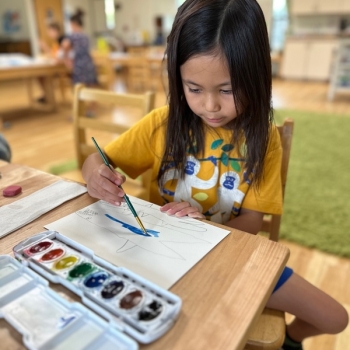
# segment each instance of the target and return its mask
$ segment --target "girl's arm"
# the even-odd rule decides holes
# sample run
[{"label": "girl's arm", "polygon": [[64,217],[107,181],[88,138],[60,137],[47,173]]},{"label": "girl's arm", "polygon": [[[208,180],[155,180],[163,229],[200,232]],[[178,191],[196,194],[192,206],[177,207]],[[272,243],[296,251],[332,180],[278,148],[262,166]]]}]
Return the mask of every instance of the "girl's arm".
[{"label": "girl's arm", "polygon": [[62,51],[62,54],[60,59],[66,66],[69,70],[72,70],[73,65],[73,61],[69,54],[72,49],[72,45],[70,40],[68,39],[70,38],[65,38],[61,43],[60,47]]},{"label": "girl's arm", "polygon": [[121,174],[115,171],[114,172],[103,163],[101,156],[97,153],[92,153],[86,160],[83,165],[82,170],[82,175],[87,185],[88,193],[94,198],[101,199],[110,203],[114,205],[120,205],[121,202],[123,202],[124,191],[118,187],[120,185],[125,182],[125,177]]},{"label": "girl's arm", "polygon": [[241,208],[239,216],[225,223],[224,225],[240,230],[246,232],[253,234],[257,234],[261,229],[264,215],[263,213],[243,208]]},{"label": "girl's arm", "polygon": [[50,48],[49,46],[45,41],[41,40],[40,39],[39,45],[42,52],[46,55],[48,55],[50,52]]}]

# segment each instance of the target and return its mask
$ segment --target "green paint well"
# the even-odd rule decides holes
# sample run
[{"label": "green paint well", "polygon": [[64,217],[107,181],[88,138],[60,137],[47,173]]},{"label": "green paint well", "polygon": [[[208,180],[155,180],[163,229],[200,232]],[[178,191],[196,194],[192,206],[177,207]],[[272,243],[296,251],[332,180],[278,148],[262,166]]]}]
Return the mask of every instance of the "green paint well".
[{"label": "green paint well", "polygon": [[78,278],[84,277],[91,273],[94,269],[95,271],[95,266],[89,263],[85,262],[74,267],[69,273],[69,277],[73,279]]}]

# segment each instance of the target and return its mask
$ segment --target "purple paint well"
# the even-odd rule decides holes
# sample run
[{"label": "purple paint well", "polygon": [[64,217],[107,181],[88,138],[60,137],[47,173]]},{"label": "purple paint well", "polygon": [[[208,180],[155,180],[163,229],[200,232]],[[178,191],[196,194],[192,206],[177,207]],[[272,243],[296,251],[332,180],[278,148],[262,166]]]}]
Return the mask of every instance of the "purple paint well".
[{"label": "purple paint well", "polygon": [[121,281],[111,281],[105,285],[101,291],[101,295],[103,299],[110,299],[114,297],[120,293],[124,288],[125,284]]}]

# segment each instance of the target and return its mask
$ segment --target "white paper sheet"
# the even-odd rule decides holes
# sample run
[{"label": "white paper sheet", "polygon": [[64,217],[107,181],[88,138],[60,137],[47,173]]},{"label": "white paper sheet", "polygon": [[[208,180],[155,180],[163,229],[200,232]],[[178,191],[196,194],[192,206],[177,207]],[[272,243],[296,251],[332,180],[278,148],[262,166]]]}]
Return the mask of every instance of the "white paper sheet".
[{"label": "white paper sheet", "polygon": [[76,183],[60,180],[29,195],[10,204],[0,207],[0,238],[8,234],[34,220],[49,211],[65,202],[82,194],[88,190],[85,187]]},{"label": "white paper sheet", "polygon": [[96,255],[118,266],[125,267],[164,288],[168,289],[223,239],[231,232],[191,218],[175,218],[159,211],[160,206],[129,196],[141,220],[148,231],[153,229],[152,238],[131,232],[139,229],[137,222],[125,204],[120,207],[113,206],[105,202],[100,201],[45,226],[48,229],[57,231],[85,246],[93,250]]}]

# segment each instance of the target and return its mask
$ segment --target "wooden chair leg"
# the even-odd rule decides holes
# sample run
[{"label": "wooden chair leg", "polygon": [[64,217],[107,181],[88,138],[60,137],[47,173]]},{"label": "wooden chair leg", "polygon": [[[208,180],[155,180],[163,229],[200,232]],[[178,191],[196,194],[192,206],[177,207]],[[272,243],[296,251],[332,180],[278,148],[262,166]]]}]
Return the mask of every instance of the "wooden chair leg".
[{"label": "wooden chair leg", "polygon": [[29,105],[32,107],[34,103],[33,90],[33,86],[32,82],[33,82],[31,78],[27,78],[29,79],[26,79],[27,91],[28,95]]},{"label": "wooden chair leg", "polygon": [[281,221],[281,216],[277,215],[273,215],[271,219],[271,224],[270,235],[269,239],[273,241],[277,242],[279,238],[280,225]]},{"label": "wooden chair leg", "polygon": [[58,78],[59,82],[60,92],[61,92],[62,100],[65,104],[66,100],[65,87],[65,74],[59,74]]},{"label": "wooden chair leg", "polygon": [[54,86],[53,81],[53,77],[51,76],[47,76],[44,80],[45,93],[45,97],[52,111],[56,111],[57,110],[57,106],[55,98]]},{"label": "wooden chair leg", "polygon": [[276,310],[265,308],[253,330],[250,332],[248,340],[245,346],[244,350],[278,350],[283,345],[285,333],[285,317],[284,312]]}]

